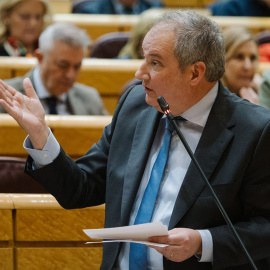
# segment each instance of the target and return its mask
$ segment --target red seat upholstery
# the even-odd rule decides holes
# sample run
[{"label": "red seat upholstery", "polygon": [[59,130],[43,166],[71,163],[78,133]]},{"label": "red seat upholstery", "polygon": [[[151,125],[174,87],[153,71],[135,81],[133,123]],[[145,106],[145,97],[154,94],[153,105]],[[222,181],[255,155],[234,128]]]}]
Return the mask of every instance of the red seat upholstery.
[{"label": "red seat upholstery", "polygon": [[96,40],[91,50],[91,52],[90,57],[97,58],[116,58],[118,55],[120,51],[126,44],[130,36],[130,32],[110,32],[112,33],[108,33],[101,36],[97,39]]},{"label": "red seat upholstery", "polygon": [[0,193],[48,193],[41,185],[32,178],[26,174],[24,172],[25,160],[21,158],[11,157],[0,156]]}]

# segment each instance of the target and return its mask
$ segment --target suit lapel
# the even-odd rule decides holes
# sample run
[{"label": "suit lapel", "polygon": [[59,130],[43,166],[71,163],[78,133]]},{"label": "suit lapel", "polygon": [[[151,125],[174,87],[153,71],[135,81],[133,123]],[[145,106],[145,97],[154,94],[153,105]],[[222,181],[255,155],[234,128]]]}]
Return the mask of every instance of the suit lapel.
[{"label": "suit lapel", "polygon": [[[227,110],[230,105],[230,101],[224,95],[225,88],[220,87],[218,96],[214,104],[209,116],[204,130],[195,153],[195,157],[197,158],[198,162],[209,181],[212,182],[211,176],[219,162],[226,148],[233,137],[233,132],[229,129],[235,124],[231,114],[231,110]],[[199,172],[192,161],[189,167],[178,195],[169,226],[170,229],[175,227],[176,225],[189,209],[205,187],[206,185]]]},{"label": "suit lapel", "polygon": [[148,108],[142,111],[137,122],[137,124],[131,150],[129,157],[128,163],[126,168],[128,168],[126,172],[125,177],[123,191],[121,213],[122,224],[128,224],[130,214],[137,192],[147,161],[150,149],[151,149],[154,138],[157,128],[159,124],[159,120],[161,115],[157,110],[152,107],[148,107]]},{"label": "suit lapel", "polygon": [[21,88],[17,89],[19,91],[25,95],[26,95],[26,93],[23,86],[23,81],[25,78],[29,78],[36,92],[36,87],[35,87],[33,75],[34,69],[33,69],[28,72],[28,73],[24,75],[23,80],[22,78]]},{"label": "suit lapel", "polygon": [[89,113],[85,110],[85,106],[82,103],[80,99],[78,98],[77,97],[73,88],[71,88],[67,93],[67,102],[71,112],[71,114],[76,115],[86,115]]}]

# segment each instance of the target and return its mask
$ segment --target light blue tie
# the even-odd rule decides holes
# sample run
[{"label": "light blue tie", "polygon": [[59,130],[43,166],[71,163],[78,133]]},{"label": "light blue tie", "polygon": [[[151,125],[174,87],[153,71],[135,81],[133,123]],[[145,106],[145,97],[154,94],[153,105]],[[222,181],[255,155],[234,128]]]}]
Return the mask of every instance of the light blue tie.
[{"label": "light blue tie", "polygon": [[[151,222],[153,212],[161,180],[162,179],[168,156],[170,144],[173,128],[168,119],[166,117],[166,126],[162,145],[160,151],[152,169],[149,181],[144,193],[137,215],[134,224],[140,224],[147,223]],[[129,270],[142,270],[147,269],[147,247],[142,244],[130,243],[130,251],[129,266]]]}]

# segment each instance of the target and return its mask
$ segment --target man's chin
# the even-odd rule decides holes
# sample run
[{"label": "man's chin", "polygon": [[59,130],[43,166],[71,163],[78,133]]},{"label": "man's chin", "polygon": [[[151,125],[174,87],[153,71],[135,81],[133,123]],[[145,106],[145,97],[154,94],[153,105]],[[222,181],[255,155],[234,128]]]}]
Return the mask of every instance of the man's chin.
[{"label": "man's chin", "polygon": [[162,112],[162,111],[156,99],[152,98],[149,98],[148,94],[147,96],[146,94],[145,100],[148,105],[153,107],[159,111]]},{"label": "man's chin", "polygon": [[63,94],[68,92],[71,88],[70,86],[70,88],[64,87],[65,88],[61,87],[56,88],[57,90],[57,92],[53,95],[58,96],[59,96]]}]

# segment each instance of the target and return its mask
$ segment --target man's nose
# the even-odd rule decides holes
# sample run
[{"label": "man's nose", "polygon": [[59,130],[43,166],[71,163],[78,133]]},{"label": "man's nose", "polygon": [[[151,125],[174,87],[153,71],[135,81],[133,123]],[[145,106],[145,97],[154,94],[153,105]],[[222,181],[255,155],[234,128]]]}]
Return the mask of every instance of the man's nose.
[{"label": "man's nose", "polygon": [[71,67],[71,68],[68,69],[65,74],[66,78],[70,79],[71,80],[76,80],[78,75],[78,71]]},{"label": "man's nose", "polygon": [[144,81],[149,79],[150,78],[146,65],[145,60],[143,60],[142,64],[140,66],[137,71],[136,70],[135,76],[137,79],[142,80]]}]

